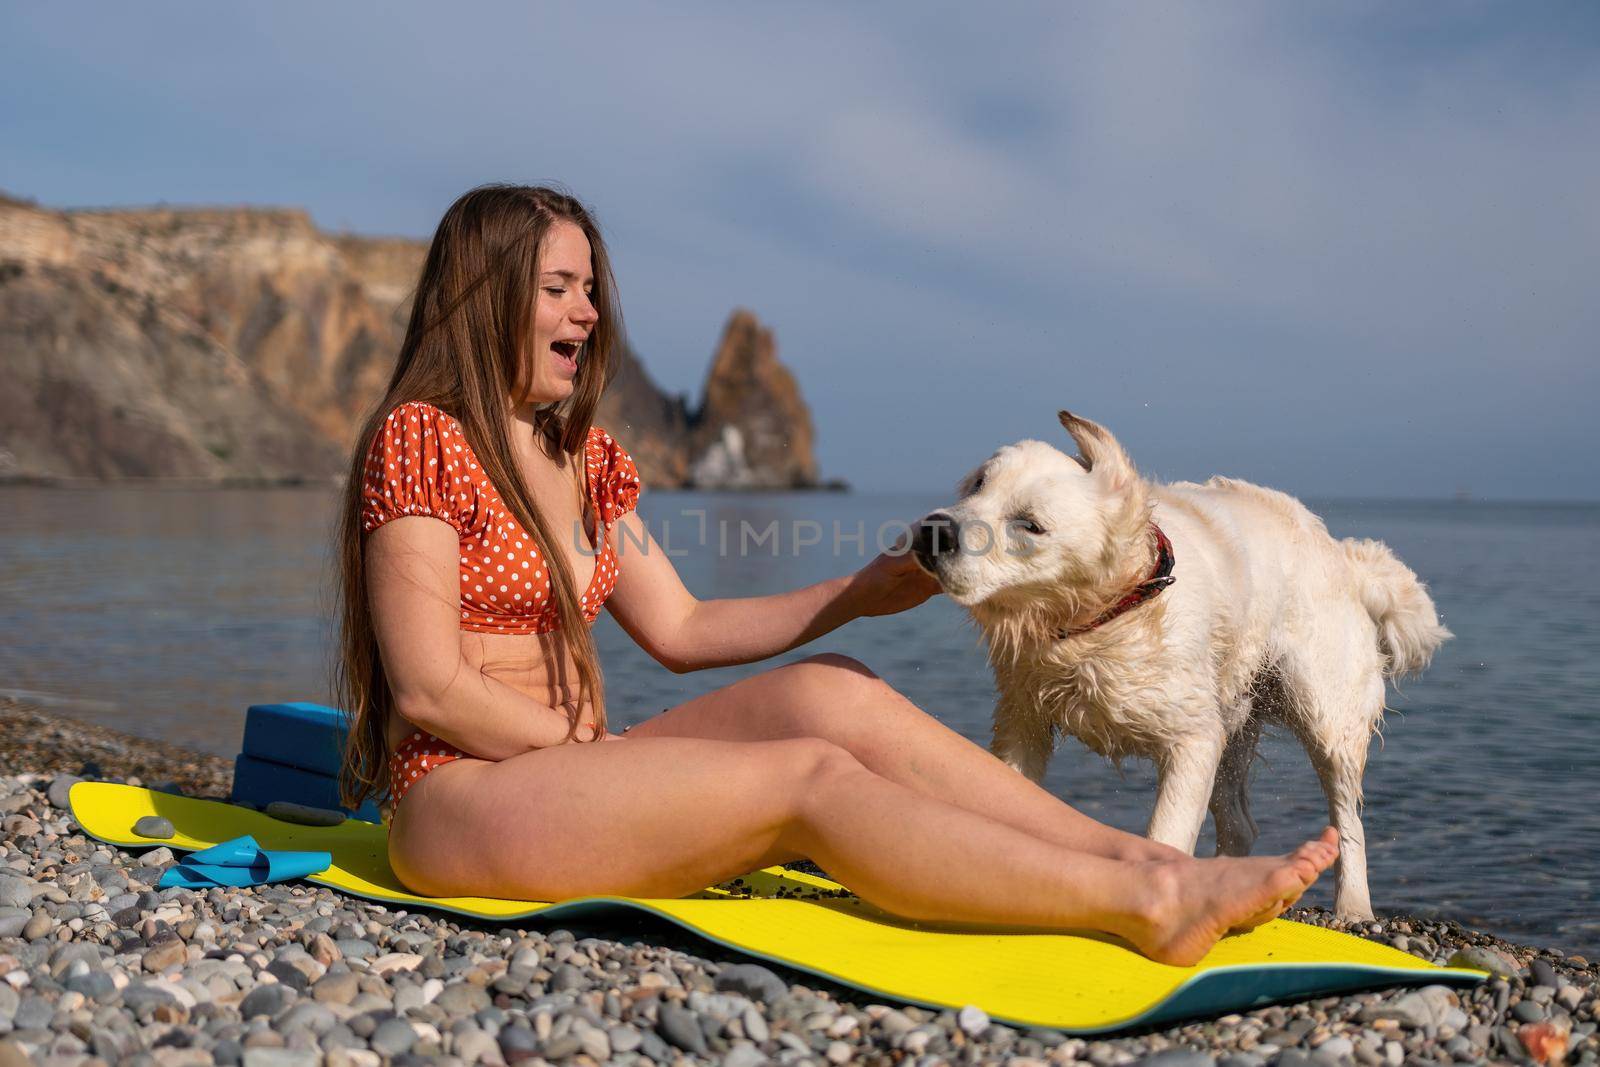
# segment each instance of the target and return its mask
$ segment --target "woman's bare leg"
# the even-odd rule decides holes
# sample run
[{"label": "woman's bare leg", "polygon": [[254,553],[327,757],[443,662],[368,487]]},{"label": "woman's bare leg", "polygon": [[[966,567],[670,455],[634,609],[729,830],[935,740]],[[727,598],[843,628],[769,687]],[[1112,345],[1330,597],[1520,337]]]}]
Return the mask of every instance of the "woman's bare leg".
[{"label": "woman's bare leg", "polygon": [[818,737],[844,748],[871,771],[911,789],[1073,849],[1113,859],[1171,859],[1184,854],[1175,849],[1108,826],[1086,816],[929,715],[856,660],[835,654],[822,654],[753,676],[679,705],[629,729],[626,737],[684,737],[744,741]]},{"label": "woman's bare leg", "polygon": [[860,896],[895,914],[918,920],[1102,930],[1123,936],[1157,960],[1193,964],[1226,930],[1286,907],[1336,858],[1337,845],[1326,840],[1309,842],[1292,855],[1272,858],[1125,862],[1074,851],[912,790],[872,772],[837,746],[815,739],[738,743],[677,738],[631,738],[625,743],[565,744],[494,763],[463,758],[427,774],[399,806],[391,832],[390,859],[403,881],[421,893],[555,900],[596,893],[675,897],[775,862],[811,856]]}]

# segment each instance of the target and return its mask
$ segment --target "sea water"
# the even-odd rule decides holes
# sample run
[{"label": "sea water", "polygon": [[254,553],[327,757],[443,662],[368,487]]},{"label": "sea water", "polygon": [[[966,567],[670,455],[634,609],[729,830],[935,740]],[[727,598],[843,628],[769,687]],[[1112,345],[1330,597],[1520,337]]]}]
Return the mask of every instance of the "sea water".
[{"label": "sea water", "polygon": [[[1427,674],[1395,691],[1369,760],[1364,814],[1375,909],[1452,918],[1520,940],[1600,955],[1600,628],[1600,505],[1312,500],[1336,536],[1379,537],[1423,577],[1454,634]],[[74,716],[221,755],[237,752],[248,703],[327,699],[333,593],[330,546],[337,495],[327,490],[50,489],[0,488],[0,696],[9,695]],[[941,494],[703,494],[647,490],[640,513],[690,590],[701,599],[774,594],[858,569],[916,518],[946,501]],[[994,689],[978,633],[956,606],[937,596],[913,612],[854,621],[811,644],[762,663],[676,675],[650,660],[607,615],[596,624],[614,729],[753,673],[823,650],[858,657],[918,705],[980,745],[988,745]],[[1264,742],[1251,793],[1263,850],[1285,850],[1324,825],[1326,806],[1304,753],[1292,738],[1271,732]],[[1045,784],[1054,794],[1112,825],[1140,831],[1154,802],[1154,772],[1134,760],[1118,769],[1069,740],[1053,759]],[[1325,876],[1307,900],[1331,904],[1332,878]],[[1208,824],[1200,851],[1213,847]]]}]

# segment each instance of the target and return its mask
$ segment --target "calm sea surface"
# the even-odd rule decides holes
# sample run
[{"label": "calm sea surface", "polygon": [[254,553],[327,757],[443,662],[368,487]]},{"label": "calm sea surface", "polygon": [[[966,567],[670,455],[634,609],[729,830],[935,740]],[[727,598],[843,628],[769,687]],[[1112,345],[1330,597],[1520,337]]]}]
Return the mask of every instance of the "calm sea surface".
[{"label": "calm sea surface", "polygon": [[[1596,956],[1600,945],[1600,506],[1345,501],[1314,504],[1336,534],[1382,538],[1427,580],[1454,638],[1425,677],[1392,694],[1381,741],[1375,739],[1365,787],[1372,893],[1376,909],[1452,917],[1518,939]],[[328,698],[329,547],[334,493],[321,490],[224,491],[0,488],[0,691],[136,733],[224,755],[236,753],[248,703]],[[641,511],[693,593],[704,598],[768,594],[854,570],[876,552],[877,533],[947,501],[937,496],[834,494],[711,495],[647,492]],[[986,746],[993,689],[982,648],[960,609],[938,597],[912,613],[858,621],[770,663],[676,676],[650,661],[606,615],[597,624],[612,717],[619,727],[743,676],[821,650],[856,655],[927,711]],[[1283,850],[1323,825],[1324,804],[1303,751],[1285,736],[1267,738],[1252,797],[1263,835],[1257,850]],[[1069,741],[1052,764],[1046,784],[1054,793],[1115,826],[1141,830],[1153,801],[1151,768],[1129,763],[1123,773]],[[1330,877],[1308,899],[1331,904]]]}]

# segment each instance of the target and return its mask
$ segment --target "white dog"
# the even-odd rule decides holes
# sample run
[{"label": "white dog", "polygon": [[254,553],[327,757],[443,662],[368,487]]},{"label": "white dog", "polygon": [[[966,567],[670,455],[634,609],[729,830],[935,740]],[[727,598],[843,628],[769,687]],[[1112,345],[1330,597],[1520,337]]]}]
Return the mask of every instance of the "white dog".
[{"label": "white dog", "polygon": [[1077,458],[1035,439],[1004,447],[960,483],[958,502],[918,522],[911,549],[954,601],[966,607],[985,634],[998,691],[992,752],[1035,781],[1042,779],[1059,730],[1111,759],[1139,756],[1156,762],[1160,788],[1148,831],[1150,838],[1193,853],[1209,801],[1220,854],[1247,855],[1258,833],[1248,807],[1247,774],[1265,721],[1289,727],[1307,748],[1341,839],[1336,904],[1340,916],[1372,918],[1360,810],[1367,745],[1384,709],[1385,677],[1421,671],[1448,636],[1421,581],[1379,541],[1333,540],[1320,519],[1289,495],[1232,479],[1158,486],[1143,480],[1108,430],[1063,411],[1059,419],[1078,446]]}]

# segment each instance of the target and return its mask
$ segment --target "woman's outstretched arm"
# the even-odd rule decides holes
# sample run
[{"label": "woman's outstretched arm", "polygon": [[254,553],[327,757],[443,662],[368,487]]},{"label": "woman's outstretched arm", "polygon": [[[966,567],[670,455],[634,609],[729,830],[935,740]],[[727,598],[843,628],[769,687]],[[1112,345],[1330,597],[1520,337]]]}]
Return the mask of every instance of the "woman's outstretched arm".
[{"label": "woman's outstretched arm", "polygon": [[677,673],[763,660],[807,643],[858,617],[890,614],[915,607],[939,591],[938,583],[915,563],[909,554],[883,553],[855,573],[782,593],[755,597],[699,600],[685,588],[665,551],[655,542],[636,512],[623,516],[614,531],[620,576],[606,606],[626,632],[657,661]]}]

